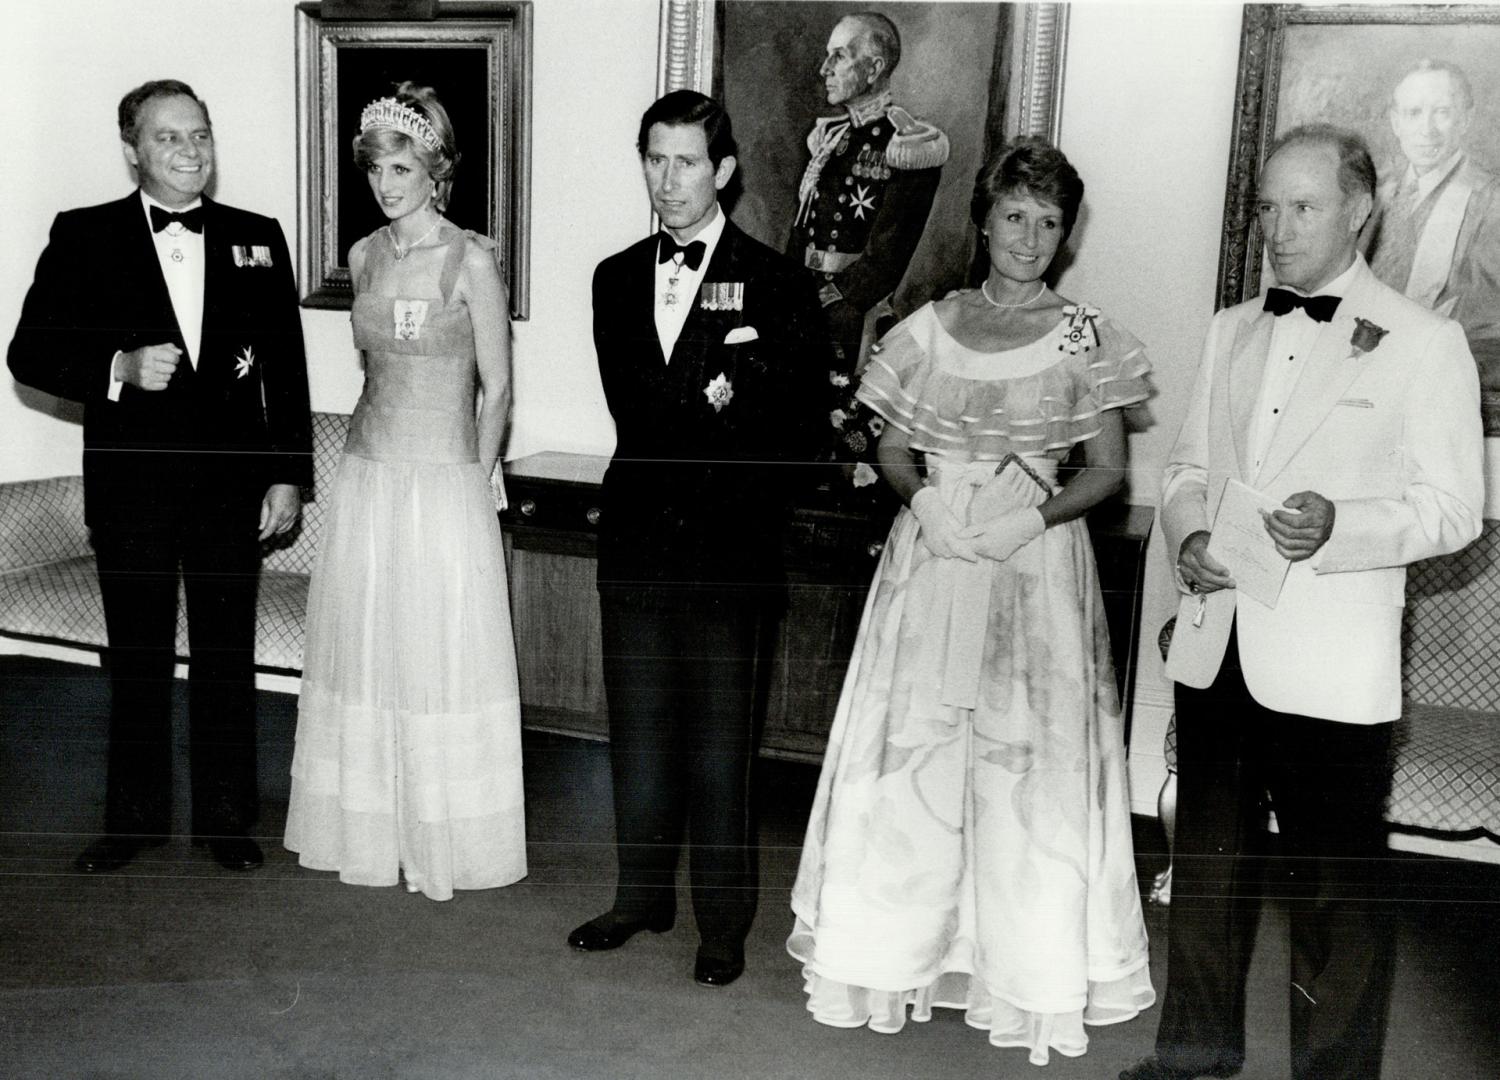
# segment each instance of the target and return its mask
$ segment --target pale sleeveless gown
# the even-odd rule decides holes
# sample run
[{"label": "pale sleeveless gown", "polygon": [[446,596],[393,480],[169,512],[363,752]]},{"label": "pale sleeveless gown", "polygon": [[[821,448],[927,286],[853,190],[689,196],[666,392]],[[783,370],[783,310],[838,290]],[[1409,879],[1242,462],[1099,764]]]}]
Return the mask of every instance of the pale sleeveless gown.
[{"label": "pale sleeveless gown", "polygon": [[309,597],[303,676],[285,845],[309,868],[338,871],[342,882],[391,886],[403,874],[409,889],[443,901],[455,890],[506,886],[526,875],[518,686],[501,537],[492,491],[477,459],[475,413],[477,374],[470,312],[452,293],[468,244],[493,242],[444,225],[450,236],[441,269],[417,295],[394,297],[369,291],[394,256],[384,230],[372,235],[352,311],[354,341],[365,357],[365,380],[333,491],[319,494],[330,501]]}]

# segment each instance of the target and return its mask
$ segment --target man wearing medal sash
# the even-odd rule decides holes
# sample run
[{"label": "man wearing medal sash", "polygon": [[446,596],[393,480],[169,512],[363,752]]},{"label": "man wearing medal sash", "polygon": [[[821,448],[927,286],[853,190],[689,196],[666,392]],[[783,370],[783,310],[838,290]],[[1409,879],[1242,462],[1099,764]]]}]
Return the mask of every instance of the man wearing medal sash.
[{"label": "man wearing medal sash", "polygon": [[213,173],[215,142],[206,108],[186,83],[159,79],[133,90],[119,102],[119,125],[125,159],[138,175],[140,189],[115,202],[61,213],[55,220],[7,355],[17,382],[83,404],[85,504],[107,625],[111,704],[105,831],[75,861],[83,872],[112,871],[165,840],[171,826],[171,711],[179,580],[185,590],[189,633],[192,834],[224,868],[243,870],[261,865],[262,853],[247,834],[256,814],[253,658],[260,541],[292,528],[300,511],[299,486],[311,483],[310,416],[300,315],[287,246],[277,221],[215,203],[204,195]]},{"label": "man wearing medal sash", "polygon": [[642,118],[637,142],[650,199],[664,229],[600,263],[593,280],[594,335],[603,389],[617,428],[617,448],[603,483],[598,549],[598,574],[619,870],[612,910],[575,929],[569,943],[585,952],[617,948],[640,930],[665,931],[675,922],[675,874],[682,832],[687,831],[694,907],[700,938],[694,978],[703,985],[726,986],[744,970],[744,941],[755,911],[756,877],[750,818],[750,773],[755,751],[755,691],[758,660],[783,598],[781,548],[787,505],[817,447],[822,382],[828,370],[827,334],[806,274],[729,223],[717,199],[737,168],[729,117],[719,102],[685,89],[659,99]]}]

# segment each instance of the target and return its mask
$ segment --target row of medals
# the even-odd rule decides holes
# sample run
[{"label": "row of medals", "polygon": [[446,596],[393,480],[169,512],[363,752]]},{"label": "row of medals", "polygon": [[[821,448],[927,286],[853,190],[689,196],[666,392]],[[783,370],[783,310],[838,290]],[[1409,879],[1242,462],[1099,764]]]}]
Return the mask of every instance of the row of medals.
[{"label": "row of medals", "polygon": [[[717,282],[703,284],[700,291],[701,306],[706,310],[715,311],[743,311],[744,282]],[[667,307],[674,307],[679,302],[678,285],[683,263],[680,256],[674,256],[674,266],[668,279],[664,302]]]}]

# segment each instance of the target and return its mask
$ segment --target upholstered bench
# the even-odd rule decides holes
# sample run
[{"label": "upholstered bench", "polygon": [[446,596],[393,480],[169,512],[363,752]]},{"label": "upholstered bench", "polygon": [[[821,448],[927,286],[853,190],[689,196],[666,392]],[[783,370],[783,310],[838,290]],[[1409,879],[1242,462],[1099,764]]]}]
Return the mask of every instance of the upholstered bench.
[{"label": "upholstered bench", "polygon": [[[96,662],[107,640],[93,553],[83,519],[83,477],[74,475],[0,484],[0,651]],[[326,505],[315,498],[304,505],[300,525],[286,538],[267,545],[259,586],[256,654],[257,682],[265,688],[295,690],[301,665],[307,590]],[[341,414],[313,413],[314,492],[329,490],[345,439],[349,417]],[[185,605],[179,602],[177,650],[180,659],[188,658]]]},{"label": "upholstered bench", "polygon": [[1409,569],[1403,639],[1403,690],[1407,705],[1396,733],[1395,770],[1387,817],[1392,826],[1392,848],[1459,856],[1500,863],[1500,521],[1488,520],[1481,538],[1456,555],[1420,562]]}]

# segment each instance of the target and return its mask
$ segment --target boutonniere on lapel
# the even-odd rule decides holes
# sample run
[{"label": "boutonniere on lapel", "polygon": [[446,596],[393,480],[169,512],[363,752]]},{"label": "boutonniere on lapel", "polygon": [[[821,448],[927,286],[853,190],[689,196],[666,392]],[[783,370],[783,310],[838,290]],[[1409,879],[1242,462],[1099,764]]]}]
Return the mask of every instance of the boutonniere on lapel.
[{"label": "boutonniere on lapel", "polygon": [[709,311],[742,311],[744,304],[745,283],[741,282],[704,282],[700,287],[700,308]]},{"label": "boutonniere on lapel", "polygon": [[732,383],[722,371],[703,390],[705,397],[716,413],[720,412],[732,399],[734,395]]},{"label": "boutonniere on lapel", "polygon": [[1367,353],[1374,351],[1380,344],[1388,330],[1362,317],[1356,317],[1354,330],[1350,340],[1351,358],[1358,359]]},{"label": "boutonniere on lapel", "polygon": [[232,258],[237,267],[259,267],[270,268],[273,264],[271,250],[267,245],[231,245]]},{"label": "boutonniere on lapel", "polygon": [[242,379],[249,375],[255,363],[255,358],[252,346],[247,346],[236,356],[235,367],[236,379]]}]

